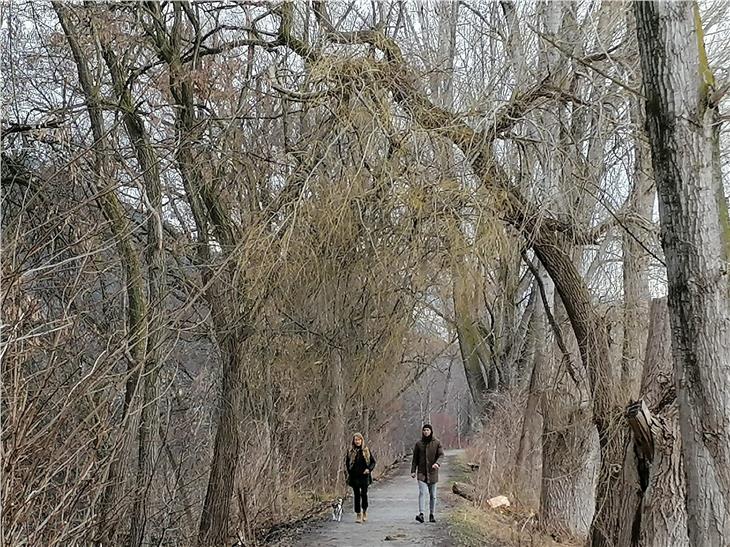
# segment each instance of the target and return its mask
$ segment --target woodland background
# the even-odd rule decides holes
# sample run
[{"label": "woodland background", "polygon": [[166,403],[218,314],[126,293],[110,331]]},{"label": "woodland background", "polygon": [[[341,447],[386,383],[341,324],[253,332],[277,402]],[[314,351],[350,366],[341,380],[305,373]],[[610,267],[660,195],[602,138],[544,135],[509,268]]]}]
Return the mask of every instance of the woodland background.
[{"label": "woodland background", "polygon": [[730,534],[730,323],[727,120],[730,44],[726,3],[532,2],[275,2],[248,0],[212,2],[71,3],[18,0],[2,4],[2,529],[4,545],[253,545],[278,525],[296,519],[343,490],[342,455],[353,431],[362,431],[384,466],[409,450],[425,420],[451,448],[469,442],[480,463],[479,496],[506,494],[536,515],[545,530],[602,545],[720,545]]}]

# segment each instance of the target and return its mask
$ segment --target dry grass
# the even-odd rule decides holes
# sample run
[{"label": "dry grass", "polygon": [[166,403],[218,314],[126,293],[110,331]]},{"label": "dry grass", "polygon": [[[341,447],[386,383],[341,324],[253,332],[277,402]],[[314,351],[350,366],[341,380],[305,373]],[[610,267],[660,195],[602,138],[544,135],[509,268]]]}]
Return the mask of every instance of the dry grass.
[{"label": "dry grass", "polygon": [[[522,394],[502,395],[495,399],[493,413],[481,432],[476,435],[471,446],[466,453],[467,461],[480,464],[478,470],[465,478],[475,486],[480,494],[478,502],[483,503],[489,498],[499,495],[505,495],[514,503],[526,500],[539,500],[539,490],[534,491],[534,487],[539,488],[539,484],[534,484],[531,492],[517,492],[518,487],[517,474],[523,472],[516,469],[516,459],[522,431],[525,400],[526,395]],[[526,508],[535,509],[533,502]]]},{"label": "dry grass", "polygon": [[[453,478],[458,481],[474,484],[482,495],[473,503],[460,498],[457,506],[450,516],[453,535],[459,545],[487,547],[578,547],[581,543],[568,538],[556,538],[546,533],[538,521],[534,510],[517,505],[509,489],[509,458],[505,458],[500,465],[495,463],[499,458],[490,459],[485,470],[485,461],[480,461],[479,456],[485,453],[484,446],[474,446],[460,458],[458,469]],[[479,440],[494,448],[498,443],[488,443],[487,439],[502,438],[501,449],[503,457],[511,453],[508,431],[500,431],[502,436],[485,435]],[[501,494],[507,495],[514,505],[508,508],[492,509],[486,504],[486,499]],[[470,472],[466,462],[478,461],[482,465],[478,473]]]},{"label": "dry grass", "polygon": [[469,503],[464,503],[451,514],[450,521],[453,536],[462,546],[502,547],[578,547],[580,543],[567,541],[559,542],[539,531],[536,525],[535,517],[530,514],[524,514],[514,511],[486,510]]}]

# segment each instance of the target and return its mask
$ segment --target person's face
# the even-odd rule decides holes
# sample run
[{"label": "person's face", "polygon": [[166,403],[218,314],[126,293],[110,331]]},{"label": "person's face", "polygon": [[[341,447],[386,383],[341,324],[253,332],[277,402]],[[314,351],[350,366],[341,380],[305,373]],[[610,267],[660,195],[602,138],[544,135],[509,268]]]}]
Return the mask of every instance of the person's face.
[{"label": "person's face", "polygon": [[425,427],[422,429],[422,433],[424,437],[430,437],[432,433],[431,429]]},{"label": "person's face", "polygon": [[353,439],[355,446],[360,447],[362,446],[362,442],[363,442],[362,438],[358,437],[354,437]]}]

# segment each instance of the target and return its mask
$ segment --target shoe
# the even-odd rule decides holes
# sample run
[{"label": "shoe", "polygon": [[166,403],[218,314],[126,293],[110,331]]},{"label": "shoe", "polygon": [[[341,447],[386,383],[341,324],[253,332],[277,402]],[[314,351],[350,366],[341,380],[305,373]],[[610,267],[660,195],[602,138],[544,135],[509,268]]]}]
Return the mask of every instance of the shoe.
[{"label": "shoe", "polygon": [[356,516],[355,523],[362,523],[362,518],[361,513],[357,513]]},{"label": "shoe", "polygon": [[429,522],[431,523],[435,523],[436,521],[433,514],[430,514],[429,518]]},{"label": "shoe", "polygon": [[362,521],[363,523],[367,522],[367,513],[368,512],[364,511],[362,513]]},{"label": "shoe", "polygon": [[424,518],[423,513],[419,513],[415,518],[418,522],[423,523],[424,523]]}]

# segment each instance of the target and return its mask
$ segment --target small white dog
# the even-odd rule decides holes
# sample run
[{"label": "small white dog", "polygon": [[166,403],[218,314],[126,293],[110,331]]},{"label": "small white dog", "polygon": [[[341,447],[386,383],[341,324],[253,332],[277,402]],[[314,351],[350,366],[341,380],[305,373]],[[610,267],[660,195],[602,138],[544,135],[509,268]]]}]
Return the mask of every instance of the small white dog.
[{"label": "small white dog", "polygon": [[332,521],[341,521],[342,514],[343,508],[343,500],[341,497],[335,499],[332,503]]}]

